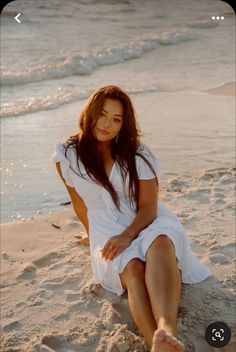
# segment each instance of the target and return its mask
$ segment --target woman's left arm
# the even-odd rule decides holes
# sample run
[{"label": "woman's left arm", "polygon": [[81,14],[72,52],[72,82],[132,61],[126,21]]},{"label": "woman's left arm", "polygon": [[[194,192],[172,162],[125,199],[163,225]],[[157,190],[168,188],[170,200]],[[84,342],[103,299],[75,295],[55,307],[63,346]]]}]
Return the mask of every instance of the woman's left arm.
[{"label": "woman's left arm", "polygon": [[138,235],[140,231],[147,227],[150,223],[154,221],[157,216],[158,196],[158,192],[159,188],[157,178],[149,180],[139,180],[139,190],[138,209],[137,213],[132,223],[127,227],[123,233],[131,239],[131,241],[135,239]]},{"label": "woman's left arm", "polygon": [[106,259],[112,260],[128,247],[131,242],[138,236],[138,234],[152,222],[154,221],[157,215],[158,197],[158,180],[155,178],[148,180],[139,180],[139,189],[138,210],[134,219],[132,223],[120,234],[116,236],[111,237],[106,243],[102,251],[102,256]]}]

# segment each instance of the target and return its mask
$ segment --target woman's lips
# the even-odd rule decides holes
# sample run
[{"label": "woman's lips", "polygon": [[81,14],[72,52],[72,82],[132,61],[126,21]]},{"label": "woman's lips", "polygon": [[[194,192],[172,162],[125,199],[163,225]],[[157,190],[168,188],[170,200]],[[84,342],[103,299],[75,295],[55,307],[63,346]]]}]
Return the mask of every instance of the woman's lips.
[{"label": "woman's lips", "polygon": [[109,132],[99,129],[97,129],[101,134],[107,135],[111,134]]}]

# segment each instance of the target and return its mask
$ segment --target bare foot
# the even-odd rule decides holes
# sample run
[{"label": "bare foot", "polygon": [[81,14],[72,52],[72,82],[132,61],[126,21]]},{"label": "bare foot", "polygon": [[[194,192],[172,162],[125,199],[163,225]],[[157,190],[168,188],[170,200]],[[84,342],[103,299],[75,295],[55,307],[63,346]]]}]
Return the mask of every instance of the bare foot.
[{"label": "bare foot", "polygon": [[163,329],[159,329],[154,332],[153,341],[153,345],[151,351],[152,352],[183,352],[185,349],[183,344],[176,338],[170,333]]}]

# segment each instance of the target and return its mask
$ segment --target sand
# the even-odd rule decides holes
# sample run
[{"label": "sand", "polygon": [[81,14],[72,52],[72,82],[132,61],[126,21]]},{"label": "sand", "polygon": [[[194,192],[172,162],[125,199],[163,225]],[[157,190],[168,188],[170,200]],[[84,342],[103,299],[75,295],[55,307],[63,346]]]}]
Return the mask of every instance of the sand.
[{"label": "sand", "polygon": [[[11,224],[2,224],[2,246],[1,250],[2,270],[2,346],[3,352],[18,351],[36,352],[47,351],[88,351],[92,352],[113,351],[145,351],[145,344],[133,321],[129,312],[126,294],[119,297],[93,284],[88,246],[77,243],[76,235],[83,234],[84,230],[70,206],[67,210],[51,215],[47,215]],[[201,283],[192,285],[183,285],[178,320],[179,337],[185,344],[188,352],[214,351],[203,338],[206,326],[213,321],[225,321],[230,327],[233,334],[230,344],[220,350],[233,352],[236,341],[234,330],[235,319],[234,294],[235,245],[233,215],[235,207],[234,202],[234,185],[235,169],[220,168],[211,170],[206,170],[195,177],[185,175],[171,178],[162,184],[161,195],[162,201],[173,209],[178,209],[177,213],[188,233],[194,252],[202,262],[209,267],[213,275]]]},{"label": "sand", "polygon": [[[126,293],[119,297],[107,291],[98,285],[94,285],[90,262],[89,246],[78,242],[76,235],[84,236],[84,229],[69,204],[62,210],[53,214],[1,225],[1,295],[2,299],[1,324],[1,347],[3,352],[44,352],[48,351],[63,352],[107,352],[146,351],[145,343],[130,315]],[[194,253],[212,272],[212,276],[200,283],[192,285],[183,284],[178,317],[179,338],[184,342],[187,352],[235,351],[236,346],[235,319],[235,203],[235,168],[231,167],[220,167],[194,170],[194,173],[170,173],[161,183],[160,197],[162,202],[168,206],[178,215],[186,230]],[[213,321],[224,321],[231,329],[232,335],[230,343],[222,349],[210,348],[204,337],[206,327]],[[208,93],[215,94],[228,94],[228,87],[224,86]]]},{"label": "sand", "polygon": [[218,95],[222,95],[235,96],[236,90],[236,83],[234,82],[230,82],[218,87],[216,87],[208,90],[206,91],[212,94]]}]

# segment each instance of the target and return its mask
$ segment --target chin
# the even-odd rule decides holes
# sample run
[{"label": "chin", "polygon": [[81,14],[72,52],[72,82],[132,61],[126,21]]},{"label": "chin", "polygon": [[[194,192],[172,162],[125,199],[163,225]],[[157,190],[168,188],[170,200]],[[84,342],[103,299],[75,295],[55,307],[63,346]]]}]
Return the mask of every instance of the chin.
[{"label": "chin", "polygon": [[105,143],[106,142],[107,143],[112,141],[112,138],[108,138],[103,136],[97,136],[95,137],[97,141],[101,143]]}]

